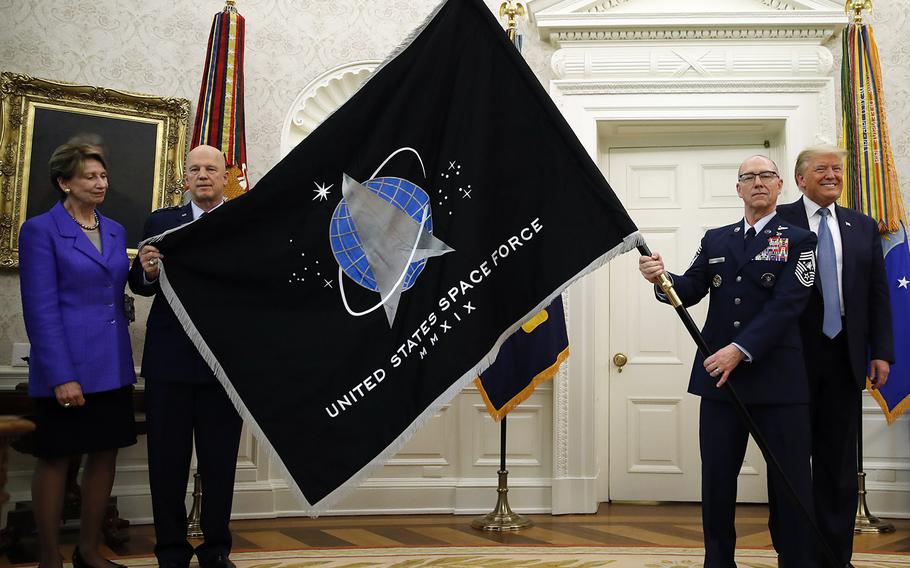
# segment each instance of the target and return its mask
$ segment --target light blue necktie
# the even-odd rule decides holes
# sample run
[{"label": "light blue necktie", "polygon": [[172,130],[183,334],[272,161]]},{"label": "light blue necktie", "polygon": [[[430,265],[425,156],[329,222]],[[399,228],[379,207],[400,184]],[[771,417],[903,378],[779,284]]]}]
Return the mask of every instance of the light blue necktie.
[{"label": "light blue necktie", "polygon": [[839,287],[837,273],[836,256],[833,238],[827,222],[830,211],[826,208],[820,208],[817,213],[821,217],[818,232],[817,261],[823,298],[824,312],[822,330],[827,337],[834,338],[842,329]]}]

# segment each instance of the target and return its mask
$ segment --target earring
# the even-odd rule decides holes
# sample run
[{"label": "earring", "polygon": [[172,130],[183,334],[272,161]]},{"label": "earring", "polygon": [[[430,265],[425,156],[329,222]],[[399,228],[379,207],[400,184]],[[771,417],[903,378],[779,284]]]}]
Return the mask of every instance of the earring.
[{"label": "earring", "polygon": [[69,189],[71,188],[63,188],[64,193],[69,194],[71,190]]}]

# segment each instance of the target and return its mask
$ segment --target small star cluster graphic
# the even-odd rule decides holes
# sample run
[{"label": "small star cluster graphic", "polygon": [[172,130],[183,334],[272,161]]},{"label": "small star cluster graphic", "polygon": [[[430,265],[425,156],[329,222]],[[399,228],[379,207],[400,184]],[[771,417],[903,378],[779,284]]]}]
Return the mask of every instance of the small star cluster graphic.
[{"label": "small star cluster graphic", "polygon": [[[295,250],[291,253],[299,258],[295,267],[288,276],[288,283],[292,285],[307,285],[310,287],[334,289],[335,283],[330,270],[330,263],[325,259],[320,260],[317,254],[311,253],[301,250]],[[296,239],[289,236],[288,243],[292,249],[296,246]]]},{"label": "small star cluster graphic", "polygon": [[440,173],[438,185],[435,192],[432,196],[434,209],[434,213],[440,217],[453,215],[454,210],[460,200],[471,200],[472,184],[468,183],[461,177],[462,171],[462,165],[456,160],[447,161],[449,165]]}]

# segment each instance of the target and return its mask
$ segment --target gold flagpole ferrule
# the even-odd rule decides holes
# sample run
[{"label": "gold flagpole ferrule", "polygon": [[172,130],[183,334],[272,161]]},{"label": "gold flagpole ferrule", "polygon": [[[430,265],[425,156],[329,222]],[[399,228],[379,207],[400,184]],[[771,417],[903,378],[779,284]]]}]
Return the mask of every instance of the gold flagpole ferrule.
[{"label": "gold flagpole ferrule", "polygon": [[526,12],[524,5],[514,0],[507,0],[500,5],[499,12],[500,18],[506,17],[508,18],[506,30],[507,35],[510,41],[514,43],[517,32],[517,17],[524,17]]},{"label": "gold flagpole ferrule", "polygon": [[847,0],[845,4],[845,11],[851,15],[852,21],[855,24],[862,24],[863,10],[867,10],[871,11],[873,9],[872,0]]},{"label": "gold flagpole ferrule", "polygon": [[675,308],[677,308],[683,305],[669,277],[664,273],[658,277],[658,285],[663,293],[666,295],[671,305]]}]

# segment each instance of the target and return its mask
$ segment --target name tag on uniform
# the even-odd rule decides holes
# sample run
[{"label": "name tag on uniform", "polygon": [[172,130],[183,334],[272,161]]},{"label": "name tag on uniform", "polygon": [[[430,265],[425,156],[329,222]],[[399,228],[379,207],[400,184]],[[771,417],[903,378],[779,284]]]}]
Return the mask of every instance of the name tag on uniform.
[{"label": "name tag on uniform", "polygon": [[708,262],[710,263],[708,264],[716,264],[725,262],[725,257],[717,257],[713,258],[710,258]]},{"label": "name tag on uniform", "polygon": [[760,253],[754,257],[754,260],[759,261],[785,262],[788,260],[789,244],[787,237],[775,235],[769,238],[767,247]]}]

